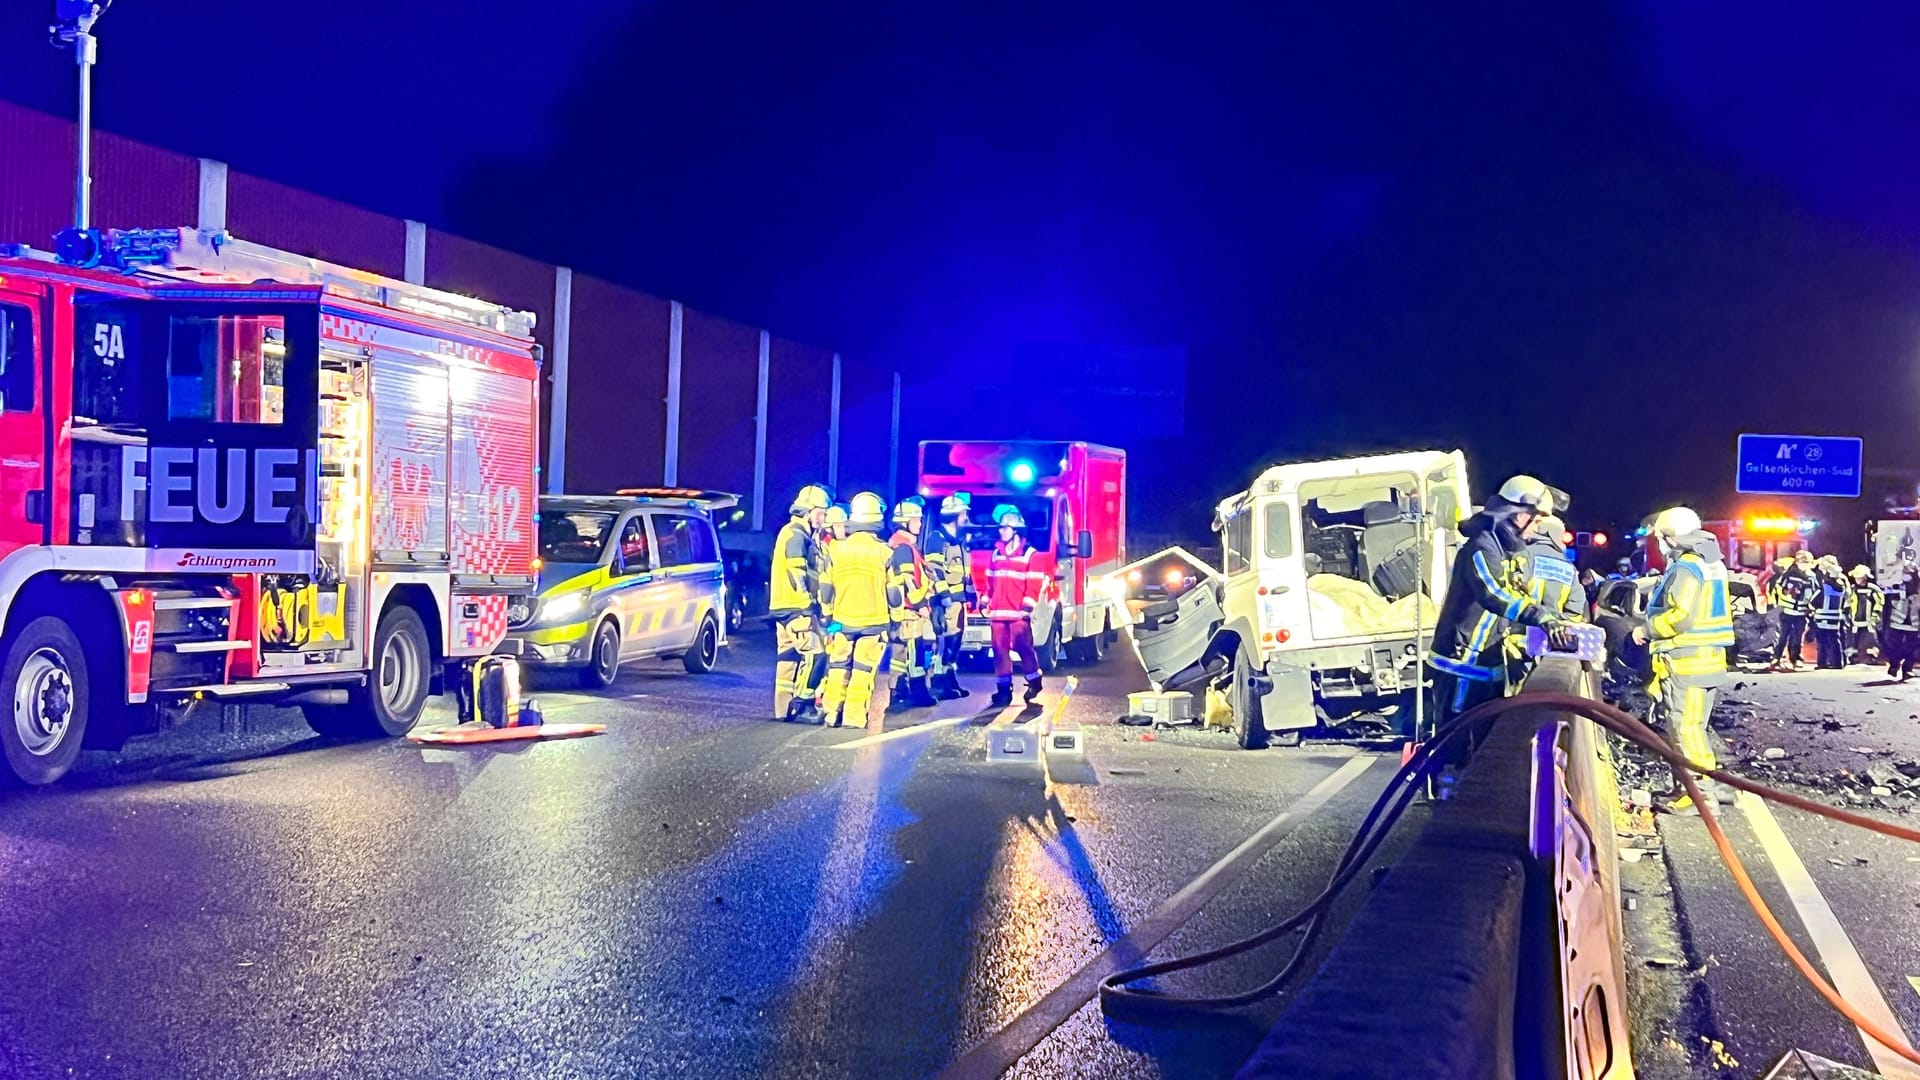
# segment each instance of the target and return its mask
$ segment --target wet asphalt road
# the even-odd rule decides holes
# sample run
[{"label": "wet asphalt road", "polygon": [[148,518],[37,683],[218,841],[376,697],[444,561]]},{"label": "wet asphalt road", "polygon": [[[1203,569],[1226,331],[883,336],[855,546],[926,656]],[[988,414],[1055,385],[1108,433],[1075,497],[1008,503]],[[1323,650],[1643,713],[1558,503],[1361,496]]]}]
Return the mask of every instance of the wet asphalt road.
[{"label": "wet asphalt road", "polygon": [[[686,676],[677,665],[639,665],[597,697],[562,687],[534,691],[553,719],[607,721],[602,737],[488,748],[426,749],[404,742],[334,744],[310,737],[294,712],[257,710],[229,731],[212,716],[85,763],[60,787],[0,795],[0,1077],[931,1076],[1001,1030],[1358,752],[1343,746],[1239,752],[1222,733],[1161,732],[1152,740],[1111,722],[1144,679],[1123,651],[1082,676],[1068,715],[1089,727],[1087,763],[1055,768],[987,763],[978,707],[986,677],[970,677],[977,696],[887,726],[955,718],[897,738],[842,748],[863,734],[767,723],[772,650],[751,627],[713,676]],[[1010,1066],[1013,1076],[1231,1076],[1281,1007],[1270,1003],[1237,1020],[1170,1029],[1106,1023],[1096,1001],[1071,1010]],[[1206,948],[1260,929],[1313,896],[1394,763],[1376,761],[1152,953]],[[1170,985],[1214,993],[1264,980],[1285,956],[1280,945]]]},{"label": "wet asphalt road", "polygon": [[[1699,818],[1691,814],[1660,818],[1665,857],[1623,875],[1638,890],[1642,911],[1628,915],[1631,964],[1669,969],[1648,980],[1669,982],[1670,1002],[1642,1001],[1641,1008],[1664,1007],[1670,1015],[1652,1018],[1674,1042],[1647,1055],[1663,1064],[1643,1076],[1758,1077],[1784,1053],[1796,1047],[1857,1068],[1873,1066],[1863,1035],[1814,993],[1773,941],[1732,881]],[[1722,815],[1729,839],[1790,936],[1828,978],[1850,949],[1908,1040],[1920,1038],[1920,847],[1785,807],[1775,807],[1770,814],[1812,885],[1795,903],[1779,863],[1761,842],[1764,825],[1739,808]],[[1920,826],[1920,790],[1900,790],[1877,806],[1864,789],[1837,777],[1920,757],[1920,683],[1890,685],[1881,671],[1860,666],[1840,671],[1746,675],[1716,719],[1715,737],[1726,765],[1760,780],[1873,818],[1912,827]],[[1810,932],[1821,905],[1831,913],[1841,936]],[[1649,923],[1672,921],[1672,933],[1650,932]],[[1786,753],[1775,763],[1764,758],[1770,746]]]}]

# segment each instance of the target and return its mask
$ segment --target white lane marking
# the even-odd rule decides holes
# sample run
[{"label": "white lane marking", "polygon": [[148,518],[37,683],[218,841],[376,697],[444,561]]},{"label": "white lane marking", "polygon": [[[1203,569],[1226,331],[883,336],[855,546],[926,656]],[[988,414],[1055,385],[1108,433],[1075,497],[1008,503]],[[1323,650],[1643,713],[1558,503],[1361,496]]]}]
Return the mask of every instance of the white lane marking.
[{"label": "white lane marking", "polygon": [[1204,906],[1377,761],[1380,755],[1364,754],[1354,756],[1154,910],[1132,930],[1082,965],[1066,980],[995,1033],[966,1051],[939,1076],[938,1080],[982,1080],[999,1077],[1095,996],[1101,979],[1135,963],[1191,919]]},{"label": "white lane marking", "polygon": [[970,715],[929,721],[898,729],[834,744],[828,748],[838,750],[850,750],[881,743],[941,728],[963,725],[973,719]]},{"label": "white lane marking", "polygon": [[[1892,1036],[1904,1038],[1905,1034],[1865,963],[1763,799],[1744,792],[1739,796],[1739,805],[1759,839],[1811,939],[1817,955],[1838,993],[1866,1018]],[[1920,1080],[1920,1070],[1862,1031],[1858,1032],[1872,1061],[1883,1076]]]}]

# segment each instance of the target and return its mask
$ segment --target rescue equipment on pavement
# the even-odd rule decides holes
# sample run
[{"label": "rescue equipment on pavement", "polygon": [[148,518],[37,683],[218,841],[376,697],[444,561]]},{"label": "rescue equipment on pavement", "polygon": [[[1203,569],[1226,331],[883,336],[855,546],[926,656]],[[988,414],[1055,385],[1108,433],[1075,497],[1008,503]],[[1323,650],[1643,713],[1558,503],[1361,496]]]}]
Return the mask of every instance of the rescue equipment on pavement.
[{"label": "rescue equipment on pavement", "polygon": [[511,656],[493,655],[478,659],[468,666],[455,693],[462,722],[447,728],[413,731],[407,738],[418,743],[458,744],[578,736],[604,732],[605,724],[546,724],[536,701],[521,702],[519,664]]},{"label": "rescue equipment on pavement", "polygon": [[[1134,967],[1103,978],[1098,992],[1104,1014],[1133,1021],[1162,1020],[1244,1007],[1277,994],[1307,959],[1329,905],[1360,874],[1417,793],[1426,786],[1419,779],[1443,760],[1435,751],[1482,723],[1517,710],[1558,710],[1583,716],[1618,736],[1633,741],[1665,760],[1693,803],[1729,871],[1758,918],[1801,975],[1830,1004],[1860,1030],[1904,1059],[1920,1065],[1920,1055],[1895,1033],[1886,1032],[1847,1003],[1785,933],[1733,849],[1694,773],[1762,798],[1891,837],[1920,843],[1920,830],[1858,815],[1794,794],[1769,788],[1723,769],[1696,770],[1695,764],[1647,725],[1615,707],[1574,694],[1526,690],[1512,696],[1491,700],[1459,714],[1437,729],[1432,739],[1410,754],[1398,774],[1386,785],[1340,860],[1326,888],[1302,910],[1255,935],[1201,953]],[[1266,945],[1299,929],[1303,933],[1292,955],[1273,978],[1251,990],[1229,995],[1192,997],[1135,988],[1143,981],[1202,966]]]}]

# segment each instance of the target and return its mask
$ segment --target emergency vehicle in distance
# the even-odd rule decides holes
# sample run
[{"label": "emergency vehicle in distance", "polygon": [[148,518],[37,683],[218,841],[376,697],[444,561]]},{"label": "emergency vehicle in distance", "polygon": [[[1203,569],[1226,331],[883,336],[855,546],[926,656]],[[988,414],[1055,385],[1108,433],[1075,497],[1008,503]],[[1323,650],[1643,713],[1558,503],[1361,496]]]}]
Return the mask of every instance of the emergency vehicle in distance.
[{"label": "emergency vehicle in distance", "polygon": [[8,778],[35,784],[58,780],[84,746],[111,748],[195,701],[279,701],[300,706],[314,730],[332,735],[401,736],[466,662],[493,652],[506,635],[509,603],[534,591],[538,351],[526,313],[234,240],[221,232],[176,229],[105,232],[96,266],[72,266],[20,247],[0,258],[0,698],[11,711],[0,731]]},{"label": "emergency vehicle in distance", "polygon": [[[1800,551],[1811,548],[1818,522],[1777,511],[1769,511],[1738,518],[1703,521],[1702,528],[1716,537],[1730,572],[1758,573],[1769,568],[1777,558],[1791,558]],[[1643,525],[1639,532],[1644,553],[1643,557],[1649,573],[1658,573],[1666,567],[1658,545],[1650,540],[1649,525]]]},{"label": "emergency vehicle in distance", "polygon": [[[919,492],[934,509],[945,496],[964,491],[971,496],[970,569],[977,591],[986,595],[985,577],[997,534],[990,519],[995,506],[1016,506],[1026,523],[1025,533],[1034,550],[1033,568],[1052,576],[1034,613],[1033,634],[1043,671],[1054,671],[1068,652],[1081,662],[1099,662],[1128,620],[1123,582],[1118,590],[1105,578],[1125,560],[1126,511],[1125,452],[1082,442],[1018,441],[930,441],[920,443]],[[989,627],[984,620],[969,620],[963,640],[962,655],[977,655],[990,651]]]}]

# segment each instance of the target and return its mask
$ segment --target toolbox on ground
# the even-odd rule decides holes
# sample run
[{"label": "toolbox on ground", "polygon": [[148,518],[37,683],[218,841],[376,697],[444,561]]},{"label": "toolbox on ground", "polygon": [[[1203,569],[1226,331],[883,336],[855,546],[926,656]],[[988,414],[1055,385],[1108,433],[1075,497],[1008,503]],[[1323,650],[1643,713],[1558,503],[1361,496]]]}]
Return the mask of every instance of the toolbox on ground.
[{"label": "toolbox on ground", "polygon": [[1184,692],[1139,692],[1128,695],[1127,711],[1129,716],[1149,718],[1156,723],[1190,723],[1194,716],[1194,700],[1192,694]]}]

